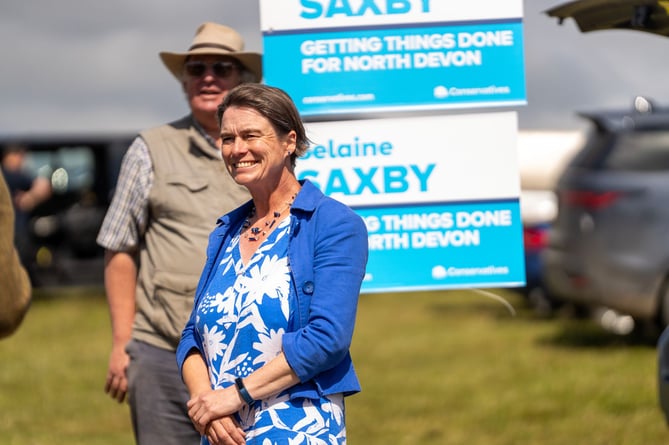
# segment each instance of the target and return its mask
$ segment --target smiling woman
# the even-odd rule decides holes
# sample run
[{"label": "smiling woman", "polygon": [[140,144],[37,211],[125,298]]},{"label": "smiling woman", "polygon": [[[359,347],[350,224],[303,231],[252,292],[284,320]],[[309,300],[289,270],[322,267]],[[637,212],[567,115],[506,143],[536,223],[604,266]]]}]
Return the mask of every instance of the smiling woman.
[{"label": "smiling woman", "polygon": [[206,262],[196,294],[193,312],[184,330],[177,352],[178,364],[192,397],[188,404],[189,416],[207,444],[225,440],[282,443],[304,439],[326,443],[345,443],[344,397],[360,390],[349,352],[356,316],[358,297],[367,262],[367,231],[361,218],[348,207],[326,196],[308,181],[298,181],[294,172],[295,160],[306,152],[309,142],[298,112],[291,98],[280,89],[258,84],[243,84],[230,91],[219,108],[220,132],[223,159],[233,179],[250,191],[252,200],[222,217],[210,238]]}]

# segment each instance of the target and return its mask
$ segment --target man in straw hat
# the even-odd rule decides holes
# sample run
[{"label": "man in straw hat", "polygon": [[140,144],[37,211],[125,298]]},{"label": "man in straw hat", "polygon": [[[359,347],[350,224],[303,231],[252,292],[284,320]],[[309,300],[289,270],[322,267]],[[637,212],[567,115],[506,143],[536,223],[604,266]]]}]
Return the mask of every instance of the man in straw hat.
[{"label": "man in straw hat", "polygon": [[[120,402],[129,400],[135,437],[138,444],[198,444],[201,438],[188,417],[186,403],[190,397],[177,369],[175,351],[182,330],[191,312],[194,292],[204,263],[208,235],[219,217],[249,199],[246,189],[236,184],[227,172],[218,149],[219,129],[215,111],[228,91],[240,83],[260,81],[262,76],[261,54],[244,51],[244,40],[234,29],[215,23],[204,23],[197,30],[191,46],[183,53],[161,52],[160,56],[163,63],[179,82],[186,96],[191,113],[179,120],[141,132],[129,148],[123,160],[114,197],[97,238],[98,244],[105,248],[105,285],[111,318],[113,340],[105,389],[110,396]],[[229,422],[225,428],[235,429]]]}]

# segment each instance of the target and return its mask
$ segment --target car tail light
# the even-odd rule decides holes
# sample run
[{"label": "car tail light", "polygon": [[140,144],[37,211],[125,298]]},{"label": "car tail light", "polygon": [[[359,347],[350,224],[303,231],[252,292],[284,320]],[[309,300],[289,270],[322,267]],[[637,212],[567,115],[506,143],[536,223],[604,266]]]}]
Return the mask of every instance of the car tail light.
[{"label": "car tail light", "polygon": [[568,191],[560,191],[560,198],[562,202],[569,205],[580,206],[592,210],[600,209],[608,206],[614,202],[620,197],[621,193],[614,191],[599,192],[589,191],[568,190]]},{"label": "car tail light", "polygon": [[589,285],[589,281],[585,276],[581,275],[570,275],[569,278],[570,283],[573,288],[585,288]]},{"label": "car tail light", "polygon": [[545,228],[530,228],[526,227],[523,231],[524,246],[526,250],[535,251],[540,250],[546,246],[547,242],[547,232]]}]

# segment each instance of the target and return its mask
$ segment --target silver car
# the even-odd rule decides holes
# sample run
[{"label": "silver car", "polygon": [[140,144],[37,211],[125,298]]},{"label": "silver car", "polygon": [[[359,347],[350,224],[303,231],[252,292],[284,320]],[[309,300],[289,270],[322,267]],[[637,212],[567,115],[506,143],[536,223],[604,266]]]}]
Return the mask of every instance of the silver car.
[{"label": "silver car", "polygon": [[591,122],[592,128],[583,147],[566,167],[557,183],[558,215],[549,231],[548,246],[544,252],[546,286],[555,297],[587,307],[606,307],[640,320],[658,322],[661,327],[669,324],[669,111],[658,110],[642,98],[637,98],[635,107],[627,111],[608,111],[580,114]]},{"label": "silver car", "polygon": [[[610,275],[611,283],[606,288],[614,287],[615,283],[635,280],[637,276],[632,276],[633,271],[640,270],[639,277],[646,277],[647,283],[631,285],[603,298],[598,296],[603,290],[592,291],[593,297],[586,296],[589,291],[583,289],[575,293],[581,295],[575,300],[589,302],[597,299],[621,307],[627,308],[632,313],[659,321],[665,328],[658,341],[658,391],[660,406],[669,425],[669,313],[666,264],[665,248],[666,234],[660,227],[646,231],[646,226],[661,225],[666,216],[663,184],[655,184],[667,175],[661,171],[666,168],[664,153],[658,155],[658,164],[649,176],[661,178],[652,180],[649,187],[659,187],[654,198],[647,198],[645,189],[638,193],[640,197],[638,204],[630,203],[631,208],[639,207],[642,211],[637,218],[648,217],[648,221],[643,221],[632,238],[639,237],[639,248],[646,248],[647,243],[651,243],[646,258],[638,260],[638,252],[632,253],[627,263],[631,263],[629,268],[623,270],[621,277]],[[549,16],[558,18],[560,24],[570,17],[576,21],[580,30],[584,32],[612,29],[629,29],[669,37],[669,13],[664,2],[652,1],[621,0],[614,2],[595,0],[568,1],[547,11]],[[656,150],[663,153],[666,149],[664,124],[660,123],[656,127],[658,144]],[[567,291],[570,286],[564,283],[566,271],[555,271],[553,280],[555,285]],[[659,199],[659,207],[651,211],[644,206],[652,203],[652,199]],[[551,255],[556,263],[554,267],[559,268],[561,254],[557,251]],[[634,126],[642,131],[653,131],[643,124]],[[643,303],[635,304],[634,299],[636,295]],[[652,234],[658,235],[653,246]],[[624,255],[623,249],[614,249]],[[650,261],[658,261],[655,265],[649,264]],[[624,265],[624,259],[616,261]],[[614,274],[617,268],[611,268]]]}]

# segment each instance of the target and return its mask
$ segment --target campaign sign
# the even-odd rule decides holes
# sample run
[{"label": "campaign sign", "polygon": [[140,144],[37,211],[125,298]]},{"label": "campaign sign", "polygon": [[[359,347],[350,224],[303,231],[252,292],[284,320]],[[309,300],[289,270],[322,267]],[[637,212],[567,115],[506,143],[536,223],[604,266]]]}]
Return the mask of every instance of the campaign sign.
[{"label": "campaign sign", "polygon": [[519,199],[520,191],[516,150],[517,124],[515,111],[490,113],[340,121],[307,123],[307,131],[312,144],[307,154],[298,160],[296,170],[298,178],[311,180],[326,194],[351,206],[365,221],[369,234],[369,262],[362,290],[367,292],[474,287],[506,287],[524,285],[525,274]]},{"label": "campaign sign", "polygon": [[261,0],[261,22],[264,51],[263,61],[265,83],[282,88],[290,94],[304,117],[330,115],[355,116],[366,113],[513,106],[526,104],[523,48],[522,0],[485,0],[474,2],[470,0],[335,0],[327,1],[305,0]]}]

